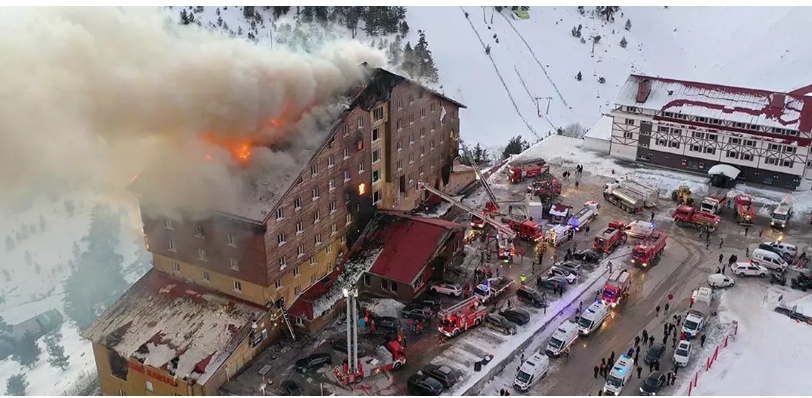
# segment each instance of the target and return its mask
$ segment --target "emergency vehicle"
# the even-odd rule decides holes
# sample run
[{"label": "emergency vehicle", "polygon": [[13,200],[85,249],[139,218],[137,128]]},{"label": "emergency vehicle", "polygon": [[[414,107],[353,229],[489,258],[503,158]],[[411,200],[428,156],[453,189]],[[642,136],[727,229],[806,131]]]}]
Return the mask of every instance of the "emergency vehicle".
[{"label": "emergency vehicle", "polygon": [[735,197],[735,213],[738,223],[742,225],[752,225],[755,219],[756,213],[756,209],[752,202],[752,198],[748,195],[744,194],[740,194]]},{"label": "emergency vehicle", "polygon": [[569,216],[571,208],[570,206],[567,206],[560,203],[555,203],[550,207],[549,214],[551,219],[551,223],[556,224],[562,224],[566,222]]},{"label": "emergency vehicle", "polygon": [[629,271],[625,269],[620,269],[612,272],[603,290],[602,301],[605,305],[615,307],[628,295],[631,283],[631,275]]},{"label": "emergency vehicle", "polygon": [[697,229],[701,231],[707,231],[712,232],[717,230],[720,218],[716,215],[700,211],[691,206],[681,205],[676,208],[673,214],[673,218],[676,224],[681,227],[689,227]]},{"label": "emergency vehicle", "polygon": [[517,219],[510,217],[504,217],[501,221],[509,226],[512,230],[516,232],[516,235],[520,238],[528,241],[537,242],[543,239],[544,235],[541,225],[534,221]]},{"label": "emergency vehicle", "polygon": [[487,307],[481,301],[479,297],[475,295],[456,304],[446,309],[442,309],[437,313],[440,320],[438,330],[444,335],[448,337],[453,337],[483,323],[489,311]]},{"label": "emergency vehicle", "polygon": [[635,247],[632,253],[632,264],[644,267],[650,267],[655,260],[659,258],[665,248],[668,235],[660,230],[654,233],[640,244]]},{"label": "emergency vehicle", "polygon": [[546,241],[554,247],[556,247],[573,239],[574,231],[571,227],[562,225],[555,225],[548,230],[546,237]]},{"label": "emergency vehicle", "polygon": [[793,209],[788,197],[785,197],[784,199],[772,213],[771,216],[771,227],[780,228],[786,228],[789,221],[793,214]]},{"label": "emergency vehicle", "polygon": [[580,229],[596,218],[599,214],[600,204],[595,201],[587,201],[581,209],[572,216],[571,216],[566,223],[577,231],[580,231]]},{"label": "emergency vehicle", "polygon": [[358,382],[362,379],[393,370],[398,370],[406,364],[406,358],[403,346],[397,341],[390,341],[384,345],[378,346],[374,354],[365,356],[358,359],[358,363],[357,372],[349,373],[349,366],[347,361],[344,362],[343,369],[337,369],[333,372],[341,385],[345,385]]},{"label": "emergency vehicle", "polygon": [[601,230],[595,237],[593,248],[596,251],[602,253],[609,253],[622,244],[626,243],[628,238],[625,229],[624,223],[617,221],[613,221],[609,223],[607,228]]},{"label": "emergency vehicle", "polygon": [[516,161],[511,163],[508,167],[509,182],[514,183],[518,183],[523,181],[528,178],[536,177],[549,172],[550,167],[542,158],[537,158],[524,161]]},{"label": "emergency vehicle", "polygon": [[727,191],[719,191],[715,193],[704,198],[700,206],[700,210],[704,212],[714,214],[718,214],[724,209],[728,202]]}]

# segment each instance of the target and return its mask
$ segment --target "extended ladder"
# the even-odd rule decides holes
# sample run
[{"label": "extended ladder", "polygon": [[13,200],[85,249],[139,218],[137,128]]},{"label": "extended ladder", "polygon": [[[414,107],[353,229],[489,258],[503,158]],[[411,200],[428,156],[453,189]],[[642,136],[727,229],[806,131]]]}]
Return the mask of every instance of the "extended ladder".
[{"label": "extended ladder", "polygon": [[508,226],[495,219],[472,208],[441,191],[431,187],[422,182],[418,182],[418,189],[426,190],[438,196],[472,215],[480,218],[495,228],[498,232],[512,241],[516,237],[516,233]]}]

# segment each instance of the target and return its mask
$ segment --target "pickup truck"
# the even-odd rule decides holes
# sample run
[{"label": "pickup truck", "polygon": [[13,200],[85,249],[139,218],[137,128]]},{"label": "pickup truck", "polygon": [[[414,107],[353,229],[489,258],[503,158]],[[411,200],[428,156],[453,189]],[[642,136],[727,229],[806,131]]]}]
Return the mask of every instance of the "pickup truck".
[{"label": "pickup truck", "polygon": [[515,283],[513,279],[503,276],[500,277],[490,278],[485,281],[485,283],[477,285],[473,293],[480,298],[483,303],[486,303],[492,299],[494,299],[504,293]]}]

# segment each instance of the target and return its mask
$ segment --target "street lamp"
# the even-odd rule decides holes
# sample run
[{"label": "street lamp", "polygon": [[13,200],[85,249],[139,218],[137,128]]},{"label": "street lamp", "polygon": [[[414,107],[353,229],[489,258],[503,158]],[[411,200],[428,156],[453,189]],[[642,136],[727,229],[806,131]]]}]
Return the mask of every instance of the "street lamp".
[{"label": "street lamp", "polygon": [[348,370],[351,375],[357,372],[357,356],[358,320],[358,314],[356,306],[356,298],[358,297],[358,293],[357,289],[344,287],[342,290],[343,295],[346,299],[347,303],[346,317],[347,325],[347,340]]}]

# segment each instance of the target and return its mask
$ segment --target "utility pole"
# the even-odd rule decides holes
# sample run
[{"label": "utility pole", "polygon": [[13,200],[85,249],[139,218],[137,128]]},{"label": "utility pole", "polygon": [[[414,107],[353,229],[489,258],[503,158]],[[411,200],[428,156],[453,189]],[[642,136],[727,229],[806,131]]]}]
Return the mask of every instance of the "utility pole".
[{"label": "utility pole", "polygon": [[358,295],[358,292],[354,287],[350,289],[346,288],[343,289],[343,294],[347,302],[347,343],[348,367],[348,371],[351,381],[354,381],[354,376],[358,371],[358,313],[356,303]]},{"label": "utility pole", "polygon": [[491,18],[490,19],[490,23],[493,24],[493,18],[495,10],[495,6],[491,6],[492,10]]},{"label": "utility pole", "polygon": [[544,114],[549,114],[549,110],[550,104],[552,98],[550,97],[534,97],[537,107],[537,112],[539,117],[543,116],[542,115],[540,111],[540,105],[539,101],[542,100],[547,100],[546,113]]},{"label": "utility pole", "polygon": [[591,39],[592,39],[591,56],[592,57],[594,58],[594,50],[596,42],[594,36],[592,36]]},{"label": "utility pole", "polygon": [[486,14],[486,6],[482,6],[483,16],[483,23],[487,23]]}]

